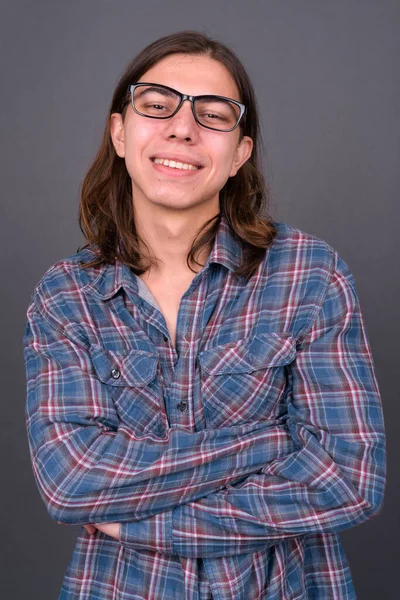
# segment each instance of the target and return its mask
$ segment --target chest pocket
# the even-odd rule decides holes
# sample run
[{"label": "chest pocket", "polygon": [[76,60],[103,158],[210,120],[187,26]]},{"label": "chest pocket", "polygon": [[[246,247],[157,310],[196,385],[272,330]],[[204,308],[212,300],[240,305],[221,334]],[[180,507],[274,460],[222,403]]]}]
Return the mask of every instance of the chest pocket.
[{"label": "chest pocket", "polygon": [[100,345],[93,345],[90,350],[92,362],[97,376],[103,384],[107,386],[115,404],[119,419],[134,431],[139,436],[153,434],[158,437],[164,437],[167,420],[158,377],[157,378],[159,360],[157,353],[145,350],[133,349],[122,351],[109,350]]},{"label": "chest pocket", "polygon": [[206,349],[199,354],[202,399],[207,427],[212,428],[236,425],[271,418],[278,405],[284,391],[286,383],[285,367],[294,360],[296,353],[295,339],[289,334],[272,332],[267,334],[262,334]]}]

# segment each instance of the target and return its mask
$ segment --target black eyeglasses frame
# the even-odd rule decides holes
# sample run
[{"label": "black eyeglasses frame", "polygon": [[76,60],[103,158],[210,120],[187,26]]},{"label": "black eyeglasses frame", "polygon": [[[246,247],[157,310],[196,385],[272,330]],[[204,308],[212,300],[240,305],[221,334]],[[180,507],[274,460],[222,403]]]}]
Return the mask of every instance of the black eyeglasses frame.
[{"label": "black eyeglasses frame", "polygon": [[[206,94],[194,96],[184,94],[173,88],[162,84],[145,82],[139,82],[134,84],[129,84],[127,91],[131,97],[131,104],[134,111],[138,114],[147,118],[162,119],[170,119],[178,112],[185,100],[189,100],[192,105],[192,112],[195,120],[200,126],[223,133],[227,133],[232,131],[237,128],[244,115],[247,113],[247,108],[243,103],[228,97],[211,94]],[[148,115],[142,113],[135,108],[134,103],[134,91],[136,87],[143,86],[147,86],[149,85],[164,88],[176,94],[180,97],[180,101],[175,111],[170,115],[165,117]],[[198,120],[195,110],[195,102],[197,99],[213,97],[213,96],[233,103],[238,106],[240,110],[240,114],[236,123],[235,126],[229,129],[220,129],[205,125]]]}]

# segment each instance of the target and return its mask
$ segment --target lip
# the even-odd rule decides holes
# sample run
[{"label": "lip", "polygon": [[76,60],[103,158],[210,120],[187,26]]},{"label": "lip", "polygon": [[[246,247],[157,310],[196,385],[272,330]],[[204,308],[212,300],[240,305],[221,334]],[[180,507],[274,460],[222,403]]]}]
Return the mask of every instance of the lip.
[{"label": "lip", "polygon": [[155,158],[168,159],[173,160],[177,162],[187,163],[196,166],[200,167],[200,168],[204,166],[198,159],[172,153],[169,154],[165,153],[161,153],[155,155],[151,157],[151,161]]},{"label": "lip", "polygon": [[153,167],[158,172],[173,178],[190,177],[196,176],[200,171],[201,173],[202,168],[192,170],[186,169],[188,170],[172,168],[168,166],[157,164],[151,160],[150,161]]}]

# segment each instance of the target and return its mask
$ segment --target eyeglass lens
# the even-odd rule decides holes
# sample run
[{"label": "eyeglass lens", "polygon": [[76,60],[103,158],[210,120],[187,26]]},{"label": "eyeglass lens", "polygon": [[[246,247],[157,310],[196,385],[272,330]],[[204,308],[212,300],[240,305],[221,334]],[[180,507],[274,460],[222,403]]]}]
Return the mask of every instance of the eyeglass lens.
[{"label": "eyeglass lens", "polygon": [[[227,130],[233,128],[236,124],[240,115],[240,107],[232,102],[211,95],[195,100],[194,105],[196,116],[201,123],[206,126],[221,130]],[[147,116],[156,117],[167,117],[173,114],[177,107],[180,101],[180,97],[170,90],[161,87],[151,86],[139,86],[134,89],[133,103],[137,111]]]}]

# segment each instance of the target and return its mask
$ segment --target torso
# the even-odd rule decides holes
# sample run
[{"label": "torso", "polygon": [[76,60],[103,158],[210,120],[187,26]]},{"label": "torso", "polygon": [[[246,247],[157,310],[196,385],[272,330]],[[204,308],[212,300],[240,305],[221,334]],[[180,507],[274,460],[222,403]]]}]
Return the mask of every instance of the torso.
[{"label": "torso", "polygon": [[185,293],[196,274],[191,271],[168,280],[157,277],[149,276],[147,272],[140,276],[145,283],[157,302],[165,319],[172,343],[176,348],[176,327],[179,308],[182,295]]}]

